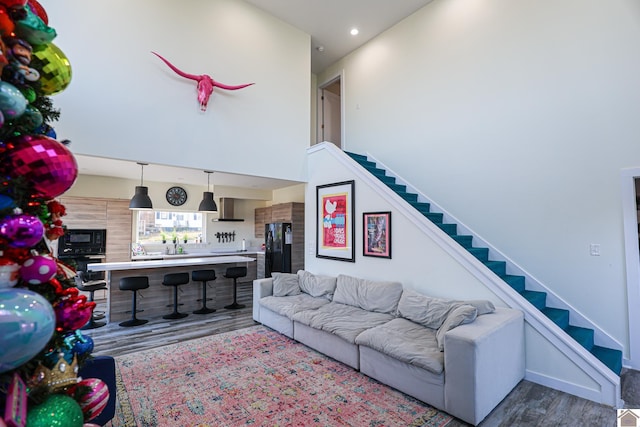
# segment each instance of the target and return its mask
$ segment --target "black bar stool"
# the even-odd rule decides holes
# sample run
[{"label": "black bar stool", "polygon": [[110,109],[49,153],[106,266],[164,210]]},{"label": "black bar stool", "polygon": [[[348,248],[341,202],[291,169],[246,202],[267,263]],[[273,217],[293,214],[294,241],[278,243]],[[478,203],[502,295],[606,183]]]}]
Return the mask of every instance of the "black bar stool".
[{"label": "black bar stool", "polygon": [[224,275],[225,278],[232,278],[234,282],[233,297],[233,303],[224,307],[224,308],[229,309],[237,309],[244,308],[245,305],[237,303],[237,278],[244,277],[247,275],[247,267],[228,267]]},{"label": "black bar stool", "polygon": [[[100,290],[107,290],[107,284],[105,280],[85,280],[85,276],[83,271],[79,270],[75,278],[74,278],[76,286],[78,290],[89,293],[89,301],[92,302],[94,301],[94,295],[95,291]],[[98,328],[106,325],[106,322],[96,322],[97,314],[93,313],[88,323],[81,328],[81,330],[86,330]]]},{"label": "black bar stool", "polygon": [[165,319],[180,319],[189,315],[186,313],[178,313],[178,286],[184,285],[189,283],[189,274],[185,272],[183,273],[172,273],[164,275],[164,278],[162,284],[166,286],[171,286],[175,289],[173,291],[174,295],[173,312],[169,314],[162,316]]},{"label": "black bar stool", "polygon": [[120,326],[127,327],[138,326],[149,322],[145,319],[139,319],[136,317],[137,309],[137,291],[140,290],[149,288],[149,281],[147,276],[133,276],[129,277],[124,277],[120,279],[119,286],[119,290],[129,291],[133,291],[132,304],[132,316],[130,320],[119,323]]},{"label": "black bar stool", "polygon": [[195,314],[207,314],[215,312],[217,310],[206,307],[207,295],[207,282],[216,280],[216,274],[215,270],[192,270],[191,281],[202,281],[202,307],[199,309],[192,312]]}]

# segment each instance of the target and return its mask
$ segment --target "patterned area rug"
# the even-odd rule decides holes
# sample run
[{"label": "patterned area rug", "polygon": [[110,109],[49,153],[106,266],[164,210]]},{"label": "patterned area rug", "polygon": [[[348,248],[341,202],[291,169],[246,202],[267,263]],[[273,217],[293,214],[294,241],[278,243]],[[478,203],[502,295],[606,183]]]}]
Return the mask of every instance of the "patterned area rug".
[{"label": "patterned area rug", "polygon": [[256,326],[232,332],[215,335],[116,358],[119,384],[117,417],[111,422],[114,427],[135,426],[186,426],[211,427],[252,425],[257,426],[408,426],[442,427],[449,423],[452,417],[380,383],[348,367],[262,326]]}]

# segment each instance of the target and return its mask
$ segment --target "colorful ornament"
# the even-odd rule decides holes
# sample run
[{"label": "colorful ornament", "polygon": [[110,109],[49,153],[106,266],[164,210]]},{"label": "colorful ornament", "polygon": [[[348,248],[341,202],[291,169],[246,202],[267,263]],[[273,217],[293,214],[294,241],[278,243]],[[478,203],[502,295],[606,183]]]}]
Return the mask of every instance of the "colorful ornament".
[{"label": "colorful ornament", "polygon": [[0,81],[0,110],[6,119],[12,119],[21,116],[24,112],[27,105],[27,101],[23,94],[13,85],[4,81]]},{"label": "colorful ornament", "polygon": [[12,177],[25,176],[32,184],[34,189],[45,198],[55,198],[69,189],[76,180],[78,172],[77,164],[73,155],[66,146],[51,138],[41,135],[24,135],[12,140],[14,148],[7,152],[7,162],[10,166],[7,171]]},{"label": "colorful ornament", "polygon": [[5,195],[0,195],[0,210],[7,209],[12,209],[16,207],[15,202],[13,199]]},{"label": "colorful ornament", "polygon": [[81,356],[85,354],[90,354],[93,350],[94,346],[94,342],[92,338],[88,336],[83,335],[80,330],[75,330],[74,332],[69,334],[65,336],[64,341],[64,345],[71,350],[72,353]]},{"label": "colorful ornament", "polygon": [[24,125],[29,127],[29,129],[34,130],[43,124],[43,117],[40,111],[35,107],[31,105],[27,105],[25,111],[21,117],[23,121]]},{"label": "colorful ornament", "polygon": [[84,417],[80,406],[72,397],[62,394],[52,394],[47,397],[44,402],[38,405],[30,406],[27,413],[27,425],[30,427],[82,427]]},{"label": "colorful ornament", "polygon": [[14,369],[30,360],[44,348],[53,334],[55,326],[55,314],[51,305],[42,295],[25,289],[15,288],[0,289],[0,306],[4,307],[2,311],[2,320],[0,324],[0,373]]},{"label": "colorful ornament", "polygon": [[7,288],[15,286],[17,284],[19,277],[19,273],[20,266],[14,261],[8,258],[4,257],[0,257],[0,288]]},{"label": "colorful ornament", "polygon": [[57,264],[55,260],[49,256],[37,255],[26,260],[20,268],[20,277],[26,282],[32,285],[37,285],[46,283],[56,275],[57,268]]},{"label": "colorful ornament", "polygon": [[77,295],[65,299],[55,304],[54,310],[56,315],[56,329],[59,331],[67,331],[79,329],[85,325],[91,318],[95,306],[95,302],[87,302],[85,295]]},{"label": "colorful ornament", "polygon": [[55,29],[45,24],[41,18],[32,11],[29,7],[23,8],[26,12],[26,17],[23,19],[15,22],[16,26],[15,31],[19,37],[26,40],[33,45],[39,45],[50,44],[57,35]]},{"label": "colorful ornament", "polygon": [[0,221],[0,236],[8,241],[9,246],[16,248],[29,248],[34,246],[41,240],[44,235],[44,226],[38,217],[32,215],[22,214],[9,216]]},{"label": "colorful ornament", "polygon": [[40,3],[39,3],[35,0],[28,0],[27,4],[31,11],[37,15],[44,23],[48,25],[48,16],[45,10]]},{"label": "colorful ornament", "polygon": [[84,379],[78,382],[76,387],[71,388],[69,391],[72,396],[76,392],[78,387],[85,387],[89,389],[87,393],[80,395],[79,399],[77,400],[83,412],[85,421],[89,421],[97,417],[103,411],[107,404],[109,399],[109,390],[107,385],[102,380],[95,378],[88,379]]},{"label": "colorful ornament", "polygon": [[253,83],[238,85],[227,85],[216,81],[210,76],[205,74],[199,75],[188,74],[180,70],[160,55],[154,52],[151,52],[168,65],[175,73],[183,77],[193,80],[197,82],[198,102],[199,102],[201,111],[206,111],[207,105],[210,97],[215,87],[216,87],[228,90],[238,90],[254,84]]},{"label": "colorful ornament", "polygon": [[43,64],[40,70],[40,80],[42,92],[46,95],[53,95],[63,91],[69,84],[71,80],[72,74],[71,66],[69,61],[62,51],[53,43],[35,46],[33,52],[33,56],[39,59]]}]

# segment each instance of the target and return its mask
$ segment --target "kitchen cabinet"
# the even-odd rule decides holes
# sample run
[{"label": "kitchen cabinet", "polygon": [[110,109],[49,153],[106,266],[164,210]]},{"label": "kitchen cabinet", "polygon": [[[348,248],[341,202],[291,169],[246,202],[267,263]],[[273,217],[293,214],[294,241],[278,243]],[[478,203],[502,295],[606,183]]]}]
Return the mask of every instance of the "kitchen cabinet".
[{"label": "kitchen cabinet", "polygon": [[257,238],[264,238],[265,224],[271,222],[272,211],[272,207],[265,207],[261,208],[256,208],[254,216],[254,236]]},{"label": "kitchen cabinet", "polygon": [[117,199],[73,197],[60,197],[60,202],[65,206],[67,214],[61,219],[68,229],[107,229],[106,248],[106,262],[115,262],[130,261],[131,252],[132,213],[129,209],[129,200]]}]

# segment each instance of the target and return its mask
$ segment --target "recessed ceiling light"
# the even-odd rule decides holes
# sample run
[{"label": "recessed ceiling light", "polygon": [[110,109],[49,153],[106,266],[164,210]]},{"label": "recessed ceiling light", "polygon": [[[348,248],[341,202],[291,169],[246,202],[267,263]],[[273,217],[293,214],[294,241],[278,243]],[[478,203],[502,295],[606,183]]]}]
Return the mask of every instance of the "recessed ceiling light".
[{"label": "recessed ceiling light", "polygon": [[357,28],[353,28],[350,30],[350,34],[354,36],[359,34],[359,30]]}]

